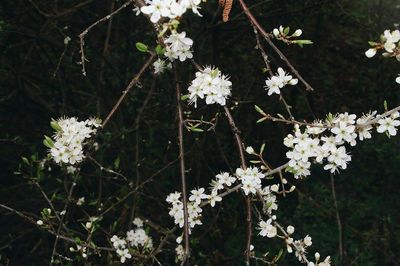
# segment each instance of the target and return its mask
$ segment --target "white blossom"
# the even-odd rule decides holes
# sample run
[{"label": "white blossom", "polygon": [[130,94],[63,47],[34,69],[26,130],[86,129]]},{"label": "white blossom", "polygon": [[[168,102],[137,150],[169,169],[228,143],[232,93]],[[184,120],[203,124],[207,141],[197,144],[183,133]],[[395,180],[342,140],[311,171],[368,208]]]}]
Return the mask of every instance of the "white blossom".
[{"label": "white blossom", "polygon": [[265,87],[268,91],[269,96],[273,94],[273,93],[280,94],[280,89],[289,84],[290,85],[296,85],[298,82],[298,80],[293,78],[291,75],[287,75],[285,72],[282,68],[278,68],[278,73],[265,81],[266,85]]},{"label": "white blossom", "polygon": [[[187,37],[186,36],[186,32],[183,32],[179,33],[175,31],[174,31],[164,40],[165,44],[167,44],[165,53],[163,54],[171,61],[175,61],[173,60],[178,59],[182,62],[189,58],[189,59],[193,58],[193,55],[191,51],[191,48],[193,44],[193,40]],[[166,67],[169,67],[169,64],[167,64]]]},{"label": "white blossom", "polygon": [[272,223],[272,219],[268,219],[266,222],[262,220],[259,223],[259,228],[260,230],[259,235],[263,236],[263,237],[267,236],[268,238],[272,238],[276,236],[277,234],[277,228],[270,223]]},{"label": "white blossom", "polygon": [[206,104],[212,104],[217,103],[223,106],[226,104],[226,99],[230,96],[231,92],[231,87],[232,83],[230,82],[228,77],[222,74],[218,69],[213,67],[206,67],[202,72],[196,72],[196,78],[192,82],[188,89],[189,93],[189,98],[190,102],[195,104],[195,108],[197,105],[197,98],[204,99],[205,97]]}]

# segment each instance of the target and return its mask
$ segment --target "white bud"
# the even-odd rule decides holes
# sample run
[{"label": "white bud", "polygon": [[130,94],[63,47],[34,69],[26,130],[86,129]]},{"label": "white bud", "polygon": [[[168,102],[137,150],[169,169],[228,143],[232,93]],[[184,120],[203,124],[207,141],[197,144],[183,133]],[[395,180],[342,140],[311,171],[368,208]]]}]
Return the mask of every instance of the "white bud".
[{"label": "white bud", "polygon": [[278,192],[279,188],[279,185],[277,184],[273,184],[275,185],[271,185],[271,191],[276,192]]},{"label": "white bud", "polygon": [[289,192],[293,192],[294,191],[296,187],[295,186],[291,186],[289,190]]},{"label": "white bud", "polygon": [[249,145],[246,149],[246,152],[249,154],[254,154],[254,149],[250,146]]},{"label": "white bud", "polygon": [[277,37],[278,37],[280,33],[279,34],[279,30],[275,28],[273,31],[274,36]]},{"label": "white bud", "polygon": [[317,262],[318,262],[320,258],[320,255],[317,251],[315,254],[315,258]]},{"label": "white bud", "polygon": [[396,78],[396,82],[399,84],[400,84],[400,76]]},{"label": "white bud", "polygon": [[302,35],[302,30],[301,29],[297,29],[292,35],[294,37],[298,37]]},{"label": "white bud", "polygon": [[287,228],[287,233],[290,235],[294,233],[295,228],[293,226],[289,225]]},{"label": "white bud", "polygon": [[253,251],[254,249],[254,245],[250,245],[250,251]]},{"label": "white bud", "polygon": [[42,226],[44,224],[42,220],[38,220],[36,223],[38,224],[36,225]]},{"label": "white bud", "polygon": [[66,38],[65,36],[64,43],[66,46],[71,40],[71,39],[68,35]]},{"label": "white bud", "polygon": [[283,184],[287,184],[288,182],[286,178],[282,178],[282,182]]},{"label": "white bud", "polygon": [[85,226],[88,230],[89,229],[92,227],[92,223],[91,222],[87,222]]},{"label": "white bud", "polygon": [[368,50],[365,52],[365,54],[368,58],[372,58],[376,53],[377,52],[376,49],[372,48]]}]

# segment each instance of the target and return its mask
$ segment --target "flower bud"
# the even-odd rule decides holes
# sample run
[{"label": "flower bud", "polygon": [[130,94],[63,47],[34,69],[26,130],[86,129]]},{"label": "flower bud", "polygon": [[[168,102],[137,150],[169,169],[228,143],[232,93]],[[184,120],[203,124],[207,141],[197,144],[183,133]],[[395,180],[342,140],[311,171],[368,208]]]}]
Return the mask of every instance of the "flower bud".
[{"label": "flower bud", "polygon": [[298,37],[302,35],[302,30],[301,29],[297,29],[292,35],[294,37]]},{"label": "flower bud", "polygon": [[280,35],[279,30],[275,28],[273,31],[274,36],[277,37]]},{"label": "flower bud", "polygon": [[278,192],[279,188],[279,185],[275,184],[273,185],[271,185],[271,191],[276,192]]},{"label": "flower bud", "polygon": [[372,48],[368,50],[365,52],[365,54],[368,58],[372,58],[376,53],[377,52],[376,49]]},{"label": "flower bud", "polygon": [[287,228],[287,233],[289,234],[293,234],[295,229],[293,226],[289,225]]},{"label": "flower bud", "polygon": [[250,146],[249,145],[246,149],[246,152],[249,154],[254,154],[254,149]]}]

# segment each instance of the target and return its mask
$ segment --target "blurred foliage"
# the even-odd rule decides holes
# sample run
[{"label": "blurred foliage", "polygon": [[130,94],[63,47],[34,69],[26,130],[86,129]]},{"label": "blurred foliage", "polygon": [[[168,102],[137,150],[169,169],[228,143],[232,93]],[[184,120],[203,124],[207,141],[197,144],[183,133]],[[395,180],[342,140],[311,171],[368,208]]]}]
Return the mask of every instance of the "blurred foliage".
[{"label": "blurred foliage", "polygon": [[[38,179],[58,209],[62,208],[67,189],[73,181],[56,166],[51,169],[37,169],[36,161],[46,156],[46,149],[42,144],[43,135],[51,135],[50,120],[65,115],[85,119],[91,116],[105,117],[127,84],[144,62],[146,55],[137,51],[134,43],[141,42],[153,47],[155,38],[152,29],[146,20],[128,8],[113,18],[112,23],[101,23],[86,35],[87,77],[81,74],[78,34],[85,28],[121,5],[121,1],[87,1],[1,0],[0,7],[0,176],[1,187],[0,202],[22,211],[39,215],[41,210],[48,207],[40,192],[29,181],[33,176]],[[281,25],[302,29],[305,38],[315,43],[302,48],[277,44],[316,90],[305,93],[301,85],[283,90],[286,100],[292,105],[295,118],[302,119],[323,118],[329,112],[349,112],[360,114],[370,109],[383,111],[383,100],[388,100],[389,108],[399,104],[400,91],[394,80],[399,70],[398,63],[378,57],[367,59],[364,55],[369,40],[377,39],[382,32],[399,22],[400,5],[397,0],[259,0],[247,2],[256,17],[268,31]],[[339,210],[343,229],[343,265],[399,265],[398,251],[400,247],[399,139],[376,135],[373,140],[366,141],[351,150],[353,157],[349,169],[334,177]],[[284,162],[283,136],[291,131],[290,127],[267,122],[256,124],[257,114],[252,106],[258,105],[270,113],[285,113],[277,96],[267,97],[263,87],[266,76],[262,70],[264,66],[257,50],[254,35],[247,19],[235,1],[229,22],[223,24],[216,0],[203,3],[202,18],[186,15],[181,25],[195,41],[194,53],[197,63],[217,65],[225,73],[229,74],[233,83],[233,112],[246,144],[257,147],[266,142],[265,158],[275,167]],[[134,88],[105,130],[98,137],[100,148],[93,155],[100,164],[124,174],[132,184],[140,184],[178,156],[176,116],[173,77],[170,72],[157,79],[155,90],[137,125],[135,121],[152,82],[152,76],[148,73],[142,79],[140,86]],[[280,200],[278,216],[282,223],[295,225],[297,238],[309,233],[313,238],[312,253],[318,250],[322,256],[331,255],[335,265],[339,265],[338,234],[329,174],[315,166],[312,176],[301,182],[291,179],[300,191]],[[202,227],[194,229],[192,262],[198,265],[242,265],[245,232],[243,198],[237,192],[212,209],[206,207]],[[238,168],[239,162],[231,133],[223,115],[218,113],[216,132],[186,133],[185,140],[189,188],[206,185],[218,172]],[[129,228],[131,214],[147,218],[167,228],[173,225],[164,199],[168,193],[180,189],[178,164],[174,163],[131,197],[108,213],[100,223],[111,234],[124,232]],[[11,214],[0,210],[0,265],[46,265],[50,261],[54,237]],[[82,166],[73,199],[85,196],[88,203],[83,210],[95,216],[98,208],[106,209],[131,190],[126,181],[100,169],[89,159]],[[282,246],[282,241],[254,237],[256,251],[276,254]],[[186,116],[209,119],[222,110],[213,106],[195,108],[185,105]],[[191,64],[179,64],[180,81],[186,86],[195,74]],[[69,220],[85,218],[80,208],[70,205]],[[166,252],[158,258],[167,265],[174,264],[174,252]],[[267,47],[274,69],[285,64]],[[297,265],[292,255],[284,253],[281,265]],[[107,265],[107,257],[93,257],[94,265]],[[59,253],[68,254],[69,243],[61,243]],[[109,246],[105,238],[98,237],[98,245]],[[67,46],[63,43],[68,35],[72,40]],[[28,165],[21,160],[22,155],[30,159]],[[107,29],[110,25],[111,31],[107,45]],[[82,231],[79,224],[69,226]],[[157,233],[153,238],[158,243]]]}]

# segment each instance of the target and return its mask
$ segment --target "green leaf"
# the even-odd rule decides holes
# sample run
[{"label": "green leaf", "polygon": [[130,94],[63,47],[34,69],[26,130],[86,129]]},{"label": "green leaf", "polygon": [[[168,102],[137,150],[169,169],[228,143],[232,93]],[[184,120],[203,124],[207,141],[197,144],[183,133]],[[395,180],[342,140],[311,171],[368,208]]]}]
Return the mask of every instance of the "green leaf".
[{"label": "green leaf", "polygon": [[204,132],[204,130],[196,127],[190,127],[189,130],[195,132]]},{"label": "green leaf", "polygon": [[137,50],[139,50],[141,52],[147,52],[148,50],[148,46],[143,43],[139,42],[137,42],[136,45]]},{"label": "green leaf", "polygon": [[156,54],[159,55],[163,55],[165,52],[165,47],[164,49],[161,45],[157,45],[155,49]]},{"label": "green leaf", "polygon": [[369,41],[368,44],[373,47],[377,46],[378,44],[379,46],[379,43],[371,41]]},{"label": "green leaf", "polygon": [[256,111],[261,114],[265,116],[266,114],[265,113],[259,106],[255,105],[254,106]]},{"label": "green leaf", "polygon": [[30,165],[30,164],[29,160],[25,157],[21,157],[23,162],[28,165]]},{"label": "green leaf", "polygon": [[54,143],[53,143],[52,139],[45,135],[44,137],[46,138],[43,140],[43,144],[47,147],[49,148],[53,148],[54,147]]},{"label": "green leaf", "polygon": [[119,156],[115,159],[114,164],[115,169],[119,169],[120,163],[120,157]]},{"label": "green leaf", "polygon": [[279,253],[278,254],[275,258],[274,261],[278,261],[281,257],[283,253],[283,249],[280,249]]},{"label": "green leaf", "polygon": [[286,27],[283,32],[284,32],[285,35],[288,35],[290,31],[290,27]]},{"label": "green leaf", "polygon": [[314,43],[310,40],[295,40],[293,41],[292,42],[292,43],[297,44],[301,47],[303,47],[303,45],[309,45]]},{"label": "green leaf", "polygon": [[182,95],[181,98],[182,101],[184,101],[188,99],[189,98],[189,94],[185,94],[187,95]]},{"label": "green leaf", "polygon": [[388,101],[384,100],[384,108],[386,112],[388,109],[387,102]]},{"label": "green leaf", "polygon": [[260,156],[262,154],[265,148],[265,143],[263,144],[262,145],[260,149]]},{"label": "green leaf", "polygon": [[260,123],[267,119],[267,117],[264,117],[259,119],[255,122],[257,123]]},{"label": "green leaf", "polygon": [[50,126],[56,131],[58,132],[62,130],[62,129],[57,122],[57,120],[56,122],[53,118],[51,122],[50,121]]}]

